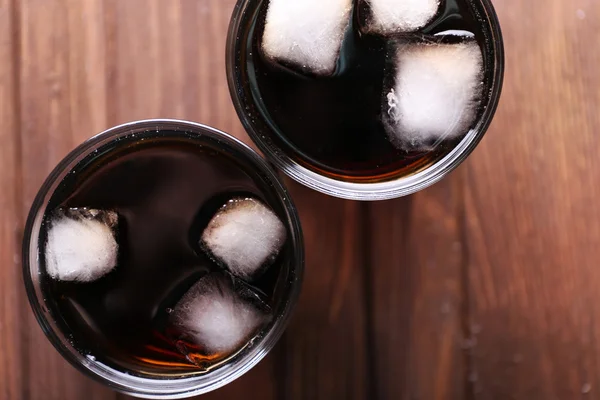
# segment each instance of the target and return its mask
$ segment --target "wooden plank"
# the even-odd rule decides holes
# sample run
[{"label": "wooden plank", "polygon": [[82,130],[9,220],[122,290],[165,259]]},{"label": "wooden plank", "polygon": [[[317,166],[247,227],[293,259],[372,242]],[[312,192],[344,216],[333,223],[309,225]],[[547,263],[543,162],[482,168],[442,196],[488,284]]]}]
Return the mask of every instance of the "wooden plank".
[{"label": "wooden plank", "polygon": [[364,214],[364,205],[356,202],[343,201],[325,196],[288,180],[287,183],[299,211],[303,226],[306,254],[306,267],[304,284],[299,303],[289,328],[277,348],[279,397],[285,399],[361,399],[370,398],[368,393],[370,372],[364,285]]},{"label": "wooden plank", "polygon": [[72,144],[76,145],[94,135],[108,128],[107,116],[108,100],[110,96],[107,90],[107,28],[104,22],[105,8],[103,0],[66,0],[66,6],[69,34],[68,38],[69,84],[70,125],[73,136]]},{"label": "wooden plank", "polygon": [[[108,121],[111,126],[135,120],[151,118],[175,118],[196,121],[218,128],[248,142],[247,136],[241,127],[230,100],[225,74],[225,41],[229,19],[235,0],[179,0],[175,1],[153,0],[131,0],[125,1],[107,0],[105,6],[107,80],[106,93]],[[204,395],[201,399],[258,398],[267,400],[275,397],[275,371],[272,355],[245,375],[217,392]],[[131,398],[120,394],[120,399]]]},{"label": "wooden plank", "polygon": [[[20,53],[21,57],[20,74],[20,120],[22,148],[24,204],[25,213],[43,180],[59,160],[83,139],[92,135],[96,130],[105,125],[100,82],[105,78],[99,70],[104,54],[100,37],[102,28],[102,0],[92,0],[83,2],[50,0],[24,0],[18,3],[20,8]],[[22,371],[24,380],[22,394],[25,398],[38,399],[72,399],[89,398],[101,400],[115,398],[114,393],[83,376],[65,362],[52,347],[37,324],[27,306],[22,312],[28,316],[24,357],[25,366]]]},{"label": "wooden plank", "polygon": [[371,398],[388,399],[463,399],[467,367],[463,347],[464,289],[462,279],[463,266],[461,214],[462,210],[461,173],[455,173],[444,181],[409,198],[369,204],[368,240],[370,273],[370,306],[374,368],[373,377],[376,394]]},{"label": "wooden plank", "polygon": [[480,399],[553,399],[598,398],[600,390],[599,343],[600,324],[598,303],[600,244],[600,191],[599,130],[600,78],[597,72],[600,55],[598,44],[600,24],[600,3],[590,1],[567,2],[554,0],[541,3],[510,0],[496,3],[504,29],[507,54],[507,72],[501,105],[493,126],[481,145],[467,163],[468,177],[466,192],[467,237],[473,321],[481,329],[473,344],[473,397]]},{"label": "wooden plank", "polygon": [[20,216],[21,190],[19,148],[19,128],[17,115],[18,86],[16,76],[18,50],[16,41],[17,37],[16,9],[13,2],[8,0],[0,0],[0,61],[0,98],[0,119],[2,126],[0,133],[0,184],[5,192],[0,198],[0,375],[0,398],[19,400],[23,398],[23,387],[24,381],[22,371],[25,365],[22,358],[24,344],[22,339],[23,313],[25,309],[24,295],[20,275],[20,239],[23,226]]},{"label": "wooden plank", "polygon": [[111,125],[138,119],[157,118],[183,118],[210,125],[249,142],[234,110],[228,91],[225,70],[225,42],[229,20],[235,1],[231,0],[181,0],[171,1],[153,0],[111,1],[107,14],[109,29],[109,99],[109,112]]}]

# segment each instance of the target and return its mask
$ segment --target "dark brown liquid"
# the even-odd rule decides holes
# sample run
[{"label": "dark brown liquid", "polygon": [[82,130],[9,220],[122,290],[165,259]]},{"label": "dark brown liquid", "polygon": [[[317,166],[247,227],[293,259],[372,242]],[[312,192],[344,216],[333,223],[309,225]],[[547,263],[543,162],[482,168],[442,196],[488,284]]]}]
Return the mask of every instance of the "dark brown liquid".
[{"label": "dark brown liquid", "polygon": [[[240,96],[254,127],[297,162],[317,172],[336,179],[360,182],[384,181],[417,172],[440,160],[456,146],[461,137],[436,143],[426,149],[402,149],[394,146],[389,140],[381,119],[386,80],[385,74],[389,69],[389,46],[396,38],[387,38],[362,32],[360,28],[369,16],[369,8],[362,1],[354,8],[352,20],[344,39],[336,70],[332,76],[314,76],[294,70],[294,66],[277,64],[265,58],[260,46],[268,1],[256,0],[249,7],[250,11],[243,18],[240,36],[239,79],[244,89]],[[443,40],[430,35],[449,30],[461,30],[473,33],[484,54],[484,60],[491,58],[488,40],[490,35],[489,26],[481,22],[482,5],[477,1],[465,0],[445,0],[437,17],[419,33],[401,36],[409,40]],[[489,92],[491,68],[486,62],[484,94]],[[488,100],[484,99],[481,105],[482,112]]]},{"label": "dark brown liquid", "polygon": [[[87,160],[66,179],[55,194],[48,209],[79,207],[115,210],[120,216],[117,238],[119,243],[118,266],[111,272],[93,283],[75,283],[59,282],[46,277],[43,285],[50,310],[63,329],[70,334],[76,348],[113,367],[133,373],[169,376],[206,371],[232,355],[209,353],[198,344],[183,343],[189,353],[184,355],[178,349],[183,345],[178,340],[179,334],[168,322],[169,311],[196,281],[211,271],[222,271],[197,246],[200,231],[220,205],[229,199],[241,195],[252,196],[269,205],[285,221],[274,191],[250,166],[242,164],[223,151],[208,143],[201,145],[176,132],[159,132],[123,140]],[[278,280],[285,279],[285,266],[289,249],[284,247],[275,263],[253,283],[253,288],[276,312]],[[44,259],[44,249],[40,249],[40,258]],[[51,217],[47,215],[45,227]],[[41,243],[45,243],[43,230]]]}]

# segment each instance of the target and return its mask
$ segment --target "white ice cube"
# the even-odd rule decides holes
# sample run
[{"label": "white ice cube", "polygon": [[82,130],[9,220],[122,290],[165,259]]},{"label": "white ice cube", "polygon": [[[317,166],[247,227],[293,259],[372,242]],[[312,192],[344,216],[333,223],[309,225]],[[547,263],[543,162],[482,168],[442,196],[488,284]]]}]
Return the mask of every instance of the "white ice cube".
[{"label": "white ice cube", "polygon": [[385,35],[406,32],[413,32],[424,26],[431,21],[438,11],[440,4],[440,0],[364,0],[370,5],[370,18],[367,24],[367,31]]},{"label": "white ice cube", "polygon": [[116,224],[117,214],[109,211],[87,210],[87,214],[91,213],[95,215],[102,214],[103,218],[94,219],[80,215],[68,215],[61,213],[51,221],[45,250],[46,266],[47,273],[54,279],[63,281],[86,282],[92,282],[107,274],[116,267],[117,262],[118,246],[111,225]]},{"label": "white ice cube", "polygon": [[394,47],[392,57],[395,61],[395,75],[392,86],[385,96],[383,108],[383,121],[392,142],[400,147],[425,147],[432,142],[465,134],[474,122],[481,99],[483,84],[483,62],[481,50],[475,41],[468,41],[457,44],[417,43],[404,44]]},{"label": "white ice cube", "polygon": [[206,349],[209,353],[230,353],[241,348],[258,330],[269,318],[267,313],[259,309],[256,305],[237,294],[228,279],[213,273],[202,278],[187,292],[174,308],[171,314],[171,321],[182,333],[183,337]]},{"label": "white ice cube", "polygon": [[262,46],[263,51],[266,56],[277,61],[290,63],[298,66],[303,70],[316,74],[329,74],[334,72],[345,32],[350,22],[350,12],[352,8],[352,0],[270,0],[266,17]]},{"label": "white ice cube", "polygon": [[231,199],[221,208],[210,221],[202,234],[201,243],[214,257],[225,265],[234,275],[244,278],[251,278],[263,266],[274,259],[285,242],[286,236],[286,228],[275,213],[261,202],[251,198]]}]

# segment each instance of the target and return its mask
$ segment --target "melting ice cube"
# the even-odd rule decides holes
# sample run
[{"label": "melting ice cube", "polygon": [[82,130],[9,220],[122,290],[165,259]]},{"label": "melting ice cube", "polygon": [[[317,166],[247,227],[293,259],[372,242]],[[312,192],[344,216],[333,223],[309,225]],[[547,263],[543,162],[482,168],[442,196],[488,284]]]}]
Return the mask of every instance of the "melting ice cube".
[{"label": "melting ice cube", "polygon": [[118,245],[115,238],[114,229],[118,222],[118,215],[114,212],[83,208],[59,210],[51,221],[45,250],[46,266],[47,273],[54,279],[63,281],[86,282],[92,282],[107,274],[117,266]]},{"label": "melting ice cube", "polygon": [[202,234],[201,245],[205,249],[235,275],[244,278],[250,278],[277,256],[286,239],[286,230],[284,225],[273,211],[257,200],[250,198],[239,198],[231,200],[221,207],[210,221]]},{"label": "melting ice cube", "polygon": [[257,333],[260,327],[269,320],[268,313],[257,305],[257,298],[251,299],[243,297],[235,290],[231,279],[216,273],[212,273],[201,278],[183,297],[174,308],[171,314],[171,321],[182,333],[182,337],[204,348],[211,353],[230,353],[240,348]]},{"label": "melting ice cube", "polygon": [[352,0],[270,0],[266,17],[262,46],[263,52],[268,58],[281,62],[293,64],[305,71],[323,75],[331,74],[335,69],[345,31],[349,25],[352,6]]},{"label": "melting ice cube", "polygon": [[469,40],[453,44],[431,43],[406,43],[392,46],[390,58],[395,61],[394,74],[391,80],[392,84],[386,92],[382,109],[383,114],[382,119],[392,142],[400,148],[426,148],[433,142],[446,138],[452,138],[466,133],[473,123],[482,97],[483,79],[483,63],[481,50],[476,42]]},{"label": "melting ice cube", "polygon": [[366,30],[369,32],[385,35],[398,33],[413,32],[424,26],[434,18],[437,13],[440,6],[440,0],[359,0],[360,2],[368,4],[366,8],[370,11],[366,19]]}]

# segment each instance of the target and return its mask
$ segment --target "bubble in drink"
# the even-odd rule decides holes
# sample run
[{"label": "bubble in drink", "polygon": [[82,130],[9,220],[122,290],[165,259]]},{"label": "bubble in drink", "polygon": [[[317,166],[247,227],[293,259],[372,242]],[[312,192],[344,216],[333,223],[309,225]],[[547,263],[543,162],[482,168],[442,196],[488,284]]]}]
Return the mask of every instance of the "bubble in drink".
[{"label": "bubble in drink", "polygon": [[366,14],[362,19],[364,19],[364,30],[370,33],[385,35],[401,33],[413,32],[423,27],[433,19],[438,12],[440,5],[440,0],[359,0],[359,9]]},{"label": "bubble in drink", "polygon": [[171,315],[171,320],[183,338],[206,350],[208,354],[223,353],[231,353],[241,348],[259,329],[270,317],[265,311],[266,305],[260,308],[256,305],[256,297],[253,302],[235,291],[231,280],[217,273],[213,273],[201,278],[183,297],[176,305]]},{"label": "bubble in drink", "polygon": [[251,198],[237,198],[229,201],[218,210],[202,234],[201,245],[226,268],[230,270],[234,275],[248,279],[254,276],[264,267],[275,259],[285,241],[286,235],[285,227],[275,213],[258,200]]},{"label": "bubble in drink", "polygon": [[325,1],[317,0],[269,0],[262,42],[262,49],[267,58],[286,64],[290,64],[303,71],[315,74],[324,75],[331,74],[335,69],[344,35],[350,21],[350,12],[352,8],[352,0],[329,0]]},{"label": "bubble in drink", "polygon": [[435,43],[399,43],[390,46],[390,57],[395,63],[390,70],[393,74],[392,83],[384,98],[383,119],[387,131],[393,143],[400,147],[409,148],[427,148],[443,139],[454,138],[465,133],[473,123],[482,98],[483,78],[483,63],[481,50],[475,41],[468,40],[463,42],[451,44]]},{"label": "bubble in drink", "polygon": [[50,227],[48,231],[45,255],[46,261],[46,271],[54,279],[63,281],[84,282],[92,282],[106,275],[117,266],[118,245],[115,236],[115,229],[119,220],[116,212],[82,208],[70,209],[58,210],[50,221]]}]

